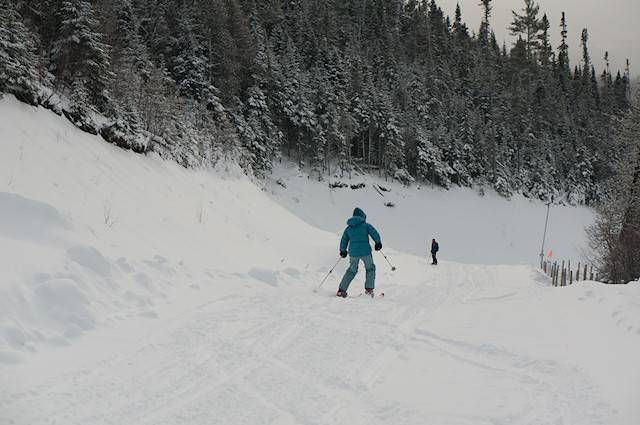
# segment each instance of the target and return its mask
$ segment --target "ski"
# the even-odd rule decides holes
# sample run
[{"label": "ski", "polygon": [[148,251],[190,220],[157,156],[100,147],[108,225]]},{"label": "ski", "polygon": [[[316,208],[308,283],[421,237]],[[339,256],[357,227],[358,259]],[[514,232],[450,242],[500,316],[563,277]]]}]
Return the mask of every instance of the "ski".
[{"label": "ski", "polygon": [[[367,294],[363,293],[361,293],[357,295],[349,295],[345,298],[357,298],[365,296],[366,298]],[[373,298],[382,298],[386,295],[384,293],[380,293],[370,297]],[[340,297],[338,296],[338,298],[342,298]]]},{"label": "ski", "polygon": [[[362,292],[357,295],[351,296],[346,297],[349,298],[357,298],[363,296],[366,298],[366,297],[371,295],[367,294],[364,294],[366,293]],[[380,292],[379,294],[374,294],[376,295],[371,296],[371,298],[384,298],[384,292]]]}]

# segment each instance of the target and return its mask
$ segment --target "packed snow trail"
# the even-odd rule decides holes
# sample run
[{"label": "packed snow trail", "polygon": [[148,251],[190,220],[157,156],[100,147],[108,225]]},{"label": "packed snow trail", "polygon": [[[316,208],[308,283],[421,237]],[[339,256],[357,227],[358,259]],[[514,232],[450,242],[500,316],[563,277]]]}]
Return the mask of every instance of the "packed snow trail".
[{"label": "packed snow trail", "polygon": [[[472,266],[444,262],[436,267],[413,257],[399,257],[406,272],[381,272],[379,289],[388,293],[384,299],[326,297],[313,293],[309,286],[292,283],[289,290],[261,287],[211,300],[151,328],[146,335],[130,347],[109,358],[66,375],[58,376],[31,391],[12,398],[0,416],[9,423],[128,424],[235,424],[422,424],[429,421],[441,424],[492,424],[605,423],[615,415],[615,409],[593,389],[598,385],[577,366],[534,355],[508,346],[508,340],[519,341],[527,336],[507,335],[498,344],[481,338],[450,335],[435,318],[457,307],[489,305],[494,315],[511,314],[510,302],[525,302],[551,290],[529,266]],[[351,287],[355,290],[361,284],[356,277]]]}]

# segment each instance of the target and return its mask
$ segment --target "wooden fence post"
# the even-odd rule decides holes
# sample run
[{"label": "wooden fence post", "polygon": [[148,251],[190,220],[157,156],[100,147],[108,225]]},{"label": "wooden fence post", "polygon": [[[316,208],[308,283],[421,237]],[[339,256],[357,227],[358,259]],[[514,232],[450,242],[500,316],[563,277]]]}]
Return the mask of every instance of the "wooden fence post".
[{"label": "wooden fence post", "polygon": [[[573,271],[571,268],[571,260],[562,260],[561,265],[556,261],[551,262],[546,260],[541,263],[541,268],[545,274],[551,278],[551,282],[553,286],[565,286],[570,285],[581,280],[586,281],[587,279],[591,280],[600,281],[599,273],[594,268],[592,264],[581,264],[579,261],[575,273],[575,277]],[[622,282],[612,282],[615,283],[624,283]]]}]

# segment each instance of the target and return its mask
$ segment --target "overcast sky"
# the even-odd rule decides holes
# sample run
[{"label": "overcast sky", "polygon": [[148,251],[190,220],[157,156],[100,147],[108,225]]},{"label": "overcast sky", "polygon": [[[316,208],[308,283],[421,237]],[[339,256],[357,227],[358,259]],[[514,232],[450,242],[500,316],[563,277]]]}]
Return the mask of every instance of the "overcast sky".
[{"label": "overcast sky", "polygon": [[[640,75],[640,0],[538,0],[534,2],[540,6],[539,18],[546,13],[550,23],[551,42],[556,53],[560,42],[560,28],[561,14],[564,10],[568,29],[568,41],[570,52],[571,68],[580,64],[582,54],[580,44],[580,37],[583,28],[587,28],[589,37],[587,44],[589,54],[598,74],[602,73],[605,66],[605,52],[609,52],[610,69],[614,75],[619,70],[623,73],[629,58],[631,75],[635,76]],[[511,48],[516,37],[512,36],[507,28],[513,20],[512,9],[522,16],[525,0],[494,0],[490,3],[493,7],[490,23],[500,46],[506,41],[507,49]],[[460,4],[463,21],[471,31],[477,33],[482,17],[482,9],[480,0],[435,0],[437,5],[453,20],[455,13],[456,4]]]}]

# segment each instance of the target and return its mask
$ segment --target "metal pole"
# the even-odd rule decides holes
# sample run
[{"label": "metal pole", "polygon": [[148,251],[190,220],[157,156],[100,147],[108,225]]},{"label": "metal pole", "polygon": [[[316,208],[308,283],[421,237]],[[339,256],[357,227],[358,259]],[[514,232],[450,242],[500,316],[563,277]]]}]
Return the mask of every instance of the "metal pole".
[{"label": "metal pole", "polygon": [[540,255],[540,267],[542,268],[544,253],[544,245],[545,243],[547,226],[549,213],[551,202],[548,202],[547,205],[548,209],[547,210],[545,222],[543,237],[541,250]]},{"label": "metal pole", "polygon": [[384,253],[380,250],[379,252],[381,253],[387,262],[391,267],[391,270],[394,271],[396,270],[396,267],[393,266],[388,259]]},{"label": "metal pole", "polygon": [[328,273],[327,275],[318,286],[316,289],[320,287],[326,280],[329,276],[340,261],[340,260],[344,257],[340,256],[337,261]]}]

